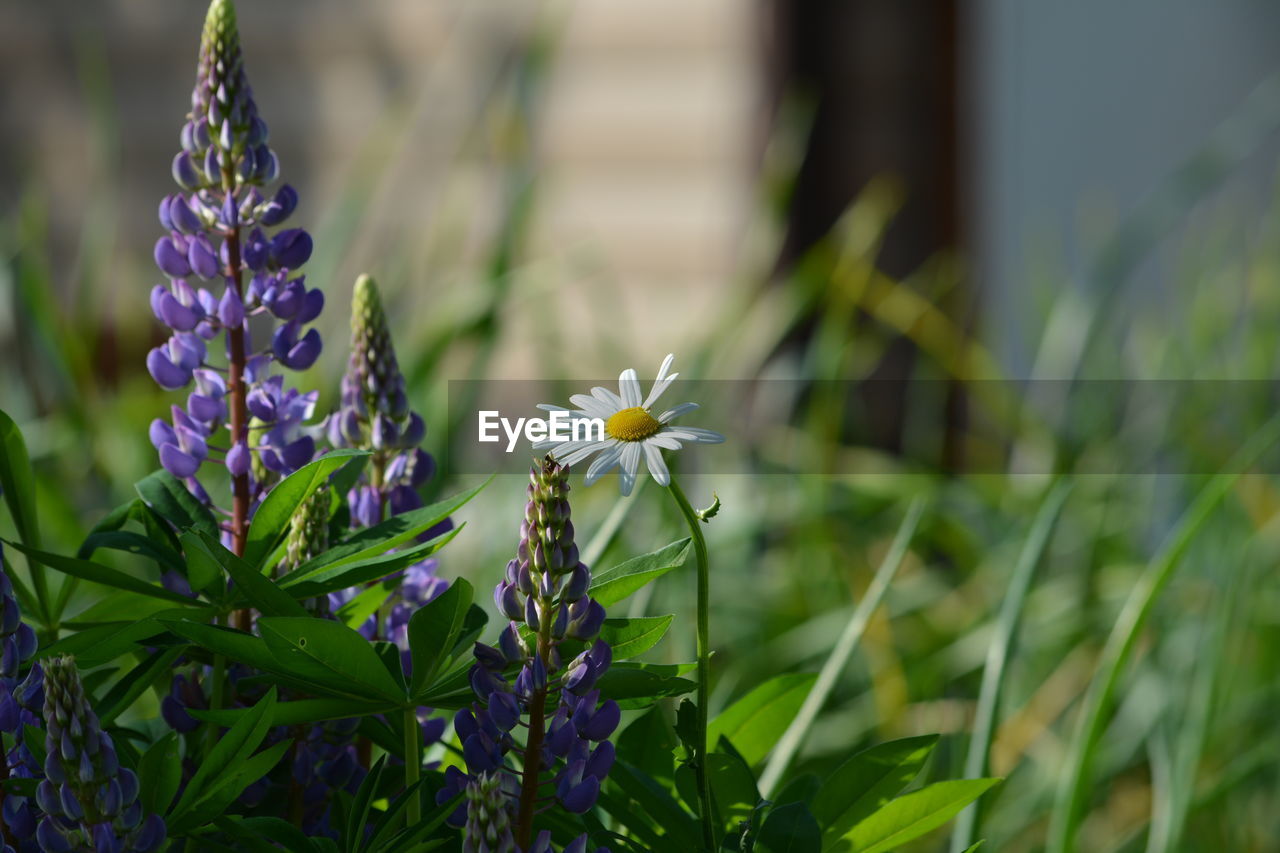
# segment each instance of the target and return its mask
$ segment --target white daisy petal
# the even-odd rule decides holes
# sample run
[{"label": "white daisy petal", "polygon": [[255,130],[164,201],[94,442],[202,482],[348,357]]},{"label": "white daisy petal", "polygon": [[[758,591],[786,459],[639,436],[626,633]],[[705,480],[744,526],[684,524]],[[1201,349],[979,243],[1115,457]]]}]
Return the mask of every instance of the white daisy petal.
[{"label": "white daisy petal", "polygon": [[673,450],[679,450],[682,446],[679,440],[669,435],[668,431],[664,430],[649,437],[646,441],[651,442],[662,448]]},{"label": "white daisy petal", "polygon": [[617,465],[623,449],[619,444],[605,449],[591,464],[584,478],[584,485],[590,486]]},{"label": "white daisy petal", "polygon": [[618,411],[603,402],[589,395],[581,394],[575,394],[570,397],[571,402],[578,406],[585,417],[596,417],[606,419]]},{"label": "white daisy petal", "polygon": [[668,428],[667,433],[677,439],[694,443],[709,444],[721,443],[726,440],[723,435],[713,431],[700,428],[679,426]]},{"label": "white daisy petal", "polygon": [[547,440],[536,442],[532,445],[533,450],[538,450],[546,448],[550,448],[553,456],[558,459],[571,452],[588,443],[589,442],[557,441]]},{"label": "white daisy petal", "polygon": [[667,377],[667,373],[674,361],[674,353],[668,353],[661,365],[656,378],[656,382],[660,382]]},{"label": "white daisy petal", "polygon": [[561,411],[570,411],[569,409],[552,404],[542,403],[537,404],[537,408],[541,410],[550,412]]},{"label": "white daisy petal", "polygon": [[642,395],[636,371],[629,367],[619,375],[619,389],[622,400],[627,408],[640,406],[642,401]]},{"label": "white daisy petal", "polygon": [[657,420],[661,423],[667,423],[672,420],[699,408],[698,403],[686,402],[678,405],[670,409],[658,416]]},{"label": "white daisy petal", "polygon": [[641,442],[628,442],[623,446],[620,459],[620,491],[623,496],[629,496],[635,484],[641,453]]},{"label": "white daisy petal", "polygon": [[645,408],[651,407],[675,380],[679,374],[677,373],[655,382],[648,397],[646,399],[644,403]]},{"label": "white daisy petal", "polygon": [[591,393],[594,397],[612,408],[612,414],[627,407],[619,396],[609,389],[599,386],[592,387]]},{"label": "white daisy petal", "polygon": [[596,453],[606,449],[610,446],[610,442],[584,442],[581,447],[577,448],[570,452],[559,458],[562,464],[569,465],[574,465],[588,458]]},{"label": "white daisy petal", "polygon": [[642,442],[648,467],[651,474],[656,482],[665,487],[670,484],[670,475],[662,455],[660,447],[650,439]]}]

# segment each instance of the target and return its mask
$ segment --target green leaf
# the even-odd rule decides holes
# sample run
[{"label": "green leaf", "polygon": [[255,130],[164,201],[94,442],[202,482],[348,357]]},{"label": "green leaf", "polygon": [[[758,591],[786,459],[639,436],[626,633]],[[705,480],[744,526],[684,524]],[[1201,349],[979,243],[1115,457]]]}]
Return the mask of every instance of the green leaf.
[{"label": "green leaf", "polygon": [[433,683],[444,662],[452,651],[463,626],[473,598],[473,589],[465,579],[458,578],[441,594],[415,612],[410,619],[407,630],[412,662],[410,694],[416,696]]},{"label": "green leaf", "polygon": [[295,825],[279,818],[262,816],[246,817],[231,815],[214,818],[213,824],[248,847],[242,849],[272,853],[279,853],[281,844],[287,853],[316,853],[320,848]]},{"label": "green leaf", "polygon": [[186,578],[193,589],[199,591],[207,591],[214,596],[226,586],[219,583],[223,578],[225,570],[210,548],[206,547],[201,536],[193,532],[184,532],[180,540],[186,557]]},{"label": "green leaf", "polygon": [[308,576],[289,575],[280,581],[281,588],[288,590],[290,595],[300,598],[314,597],[332,591],[346,589],[383,578],[408,566],[421,561],[432,555],[459,534],[465,525],[460,525],[424,543],[418,544],[411,548],[339,565],[321,567]]},{"label": "green leaf", "polygon": [[722,736],[726,737],[753,767],[766,757],[799,709],[817,676],[807,673],[780,675],[762,684],[716,716],[708,728],[708,741],[714,743]]},{"label": "green leaf", "polygon": [[[384,702],[371,702],[364,700],[348,698],[312,698],[276,703],[270,721],[273,727],[320,722],[337,719],[343,719],[381,713],[398,707],[396,703]],[[212,722],[221,726],[232,726],[252,710],[242,708],[226,708],[217,710],[204,710],[190,709],[189,713],[198,720]]]},{"label": "green leaf", "polygon": [[187,533],[180,538],[187,554],[198,553],[202,559],[211,559],[229,574],[238,590],[249,603],[267,616],[307,616],[307,611],[293,597],[278,587],[274,582],[223,546],[218,541],[199,535]]},{"label": "green leaf", "polygon": [[[714,810],[723,825],[726,821],[731,825],[749,818],[751,811],[761,801],[754,776],[742,757],[732,752],[717,751],[709,754],[707,764],[712,793]],[[696,776],[692,764],[685,763],[676,771],[675,780],[677,791],[692,811],[696,811],[698,800]],[[722,740],[721,746],[729,742]]]},{"label": "green leaf", "polygon": [[183,568],[181,556],[168,547],[166,543],[129,531],[117,531],[92,532],[85,540],[76,554],[79,559],[89,559],[98,548],[121,551],[145,557],[153,561],[162,569],[171,569],[181,572]]},{"label": "green leaf", "polygon": [[208,507],[195,498],[182,482],[165,470],[158,470],[137,483],[135,488],[141,498],[163,518],[179,529],[194,529],[213,537],[219,536],[218,525]]},{"label": "green leaf", "polygon": [[821,850],[821,833],[817,822],[806,806],[798,801],[776,807],[771,810],[761,829],[756,849],[766,853],[808,853]]},{"label": "green leaf", "polygon": [[173,592],[157,584],[151,584],[141,579],[95,562],[41,551],[15,542],[4,540],[8,544],[51,568],[73,577],[187,606],[199,606],[199,601]]},{"label": "green leaf", "polygon": [[173,812],[171,829],[205,797],[207,788],[210,793],[230,778],[237,768],[243,767],[246,761],[262,741],[270,727],[270,715],[276,703],[276,691],[274,687],[260,701],[253,706],[252,713],[247,714],[219,738],[204,760],[198,763],[196,771]]},{"label": "green leaf", "polygon": [[600,635],[610,646],[615,660],[627,660],[638,656],[656,645],[666,633],[673,619],[672,615],[629,618],[606,619]]},{"label": "green leaf", "polygon": [[306,674],[317,681],[349,689],[353,684],[363,687],[374,697],[399,702],[405,700],[404,692],[386,670],[370,643],[357,632],[336,622],[308,617],[265,617],[258,620],[261,634],[273,656],[286,663],[290,671]]},{"label": "green leaf", "polygon": [[174,661],[183,653],[185,647],[177,646],[147,656],[126,675],[117,678],[110,691],[100,700],[94,703],[102,724],[109,725],[124,711],[128,709],[138,697],[155,683],[160,677],[169,675]]},{"label": "green leaf", "polygon": [[932,784],[893,800],[857,824],[842,838],[858,853],[883,853],[919,837],[943,825],[967,805],[1002,780],[995,778],[944,781]]},{"label": "green leaf", "polygon": [[[7,413],[0,411],[0,488],[20,539],[31,548],[39,548],[41,543],[36,506],[35,478],[23,436],[17,426]],[[52,610],[47,578],[44,569],[30,552],[25,552],[28,556],[28,562],[34,593],[30,592],[15,576],[11,578],[14,587],[21,599],[27,599],[27,606],[36,605],[28,611],[46,626],[53,623],[59,614]]]},{"label": "green leaf", "polygon": [[201,623],[179,618],[170,619],[157,617],[158,621],[174,633],[209,651],[266,671],[279,671],[280,667],[262,639],[242,631],[227,627]]},{"label": "green leaf", "polygon": [[662,708],[655,705],[631,722],[616,739],[618,758],[632,764],[640,771],[653,778],[663,782],[671,780],[673,775],[673,753],[678,744],[674,731],[664,715]]},{"label": "green leaf", "polygon": [[169,830],[177,835],[215,820],[249,786],[271,771],[280,761],[292,744],[292,740],[283,740],[231,766],[225,774],[210,782],[207,788],[180,817],[175,815]]},{"label": "green leaf", "polygon": [[182,766],[177,733],[170,731],[158,739],[143,755],[139,762],[137,770],[139,778],[139,800],[145,813],[165,816],[181,782]]},{"label": "green leaf", "polygon": [[26,445],[20,430],[8,414],[0,410],[0,485],[20,540],[37,549],[40,543],[35,496],[35,480]]},{"label": "green leaf", "polygon": [[641,812],[619,814],[610,809],[614,817],[635,830],[634,824],[640,821],[657,823],[675,849],[690,850],[700,849],[701,843],[696,821],[666,790],[632,766],[623,761],[616,761],[609,776],[609,781],[639,805]]},{"label": "green leaf", "polygon": [[285,575],[281,580],[287,583],[305,577],[322,567],[334,568],[381,554],[410,540],[439,523],[469,501],[487,485],[487,481],[476,488],[422,508],[397,515],[373,527],[364,529]]},{"label": "green leaf", "polygon": [[825,781],[811,804],[812,812],[824,828],[828,842],[838,838],[901,792],[918,774],[939,740],[936,733],[884,742],[858,753],[838,767]]},{"label": "green leaf", "polygon": [[659,550],[634,558],[600,573],[596,573],[588,594],[605,607],[622,600],[650,582],[683,564],[688,556],[691,540],[686,538],[670,544]]},{"label": "green leaf", "polygon": [[364,838],[364,829],[368,822],[370,806],[378,789],[387,757],[383,754],[375,763],[357,790],[347,821],[344,836],[344,848],[347,853],[356,853],[357,845]]},{"label": "green leaf", "polygon": [[621,663],[612,666],[600,679],[598,684],[601,694],[617,701],[623,709],[633,709],[645,707],[655,698],[681,695],[692,692],[697,686],[694,682],[678,676],[679,667],[672,665]]},{"label": "green leaf", "polygon": [[273,487],[256,511],[250,525],[244,557],[244,561],[261,572],[267,559],[286,535],[291,517],[301,504],[339,468],[346,464],[351,458],[370,455],[367,450],[339,449],[330,451],[291,474]]},{"label": "green leaf", "polygon": [[359,593],[356,597],[342,605],[335,614],[340,621],[352,628],[358,628],[385,603],[387,598],[401,585],[401,578],[397,576],[382,580]]},{"label": "green leaf", "polygon": [[[80,667],[93,667],[114,659],[136,648],[143,642],[165,632],[167,627],[152,616],[135,622],[115,622],[83,629],[57,642],[38,651],[37,658],[44,658],[64,654],[74,655]],[[176,610],[163,611],[164,616],[175,618]],[[207,614],[212,617],[212,610]]]}]

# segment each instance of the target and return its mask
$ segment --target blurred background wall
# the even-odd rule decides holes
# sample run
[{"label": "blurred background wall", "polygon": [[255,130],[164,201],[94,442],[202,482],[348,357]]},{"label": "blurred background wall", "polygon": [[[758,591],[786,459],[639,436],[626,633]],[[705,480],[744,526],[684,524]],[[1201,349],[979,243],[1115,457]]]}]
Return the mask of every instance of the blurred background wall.
[{"label": "blurred background wall", "polygon": [[[1262,115],[1223,156],[1235,162],[1225,189],[1256,206],[1269,201],[1276,149],[1274,90],[1249,95],[1280,68],[1280,8],[1261,0],[1137,0],[1131,3],[778,0],[500,2],[295,2],[242,3],[241,24],[249,69],[287,179],[303,192],[302,220],[315,230],[318,249],[308,273],[340,304],[358,271],[377,272],[404,312],[409,331],[471,317],[477,276],[494,274],[491,247],[508,241],[506,312],[529,320],[511,324],[491,366],[498,373],[526,375],[537,303],[549,295],[572,321],[593,320],[562,341],[566,363],[605,351],[648,357],[678,347],[750,281],[787,268],[823,237],[875,175],[895,175],[899,202],[878,258],[888,274],[904,277],[938,254],[960,257],[965,273],[940,304],[962,327],[979,329],[1015,376],[1032,370],[1044,291],[1033,285],[1038,263],[1065,273],[1053,282],[1099,287],[1093,264],[1112,233],[1236,115]],[[140,0],[0,2],[0,212],[13,225],[5,252],[31,241],[46,242],[61,312],[103,325],[95,367],[112,381],[142,374],[142,355],[160,330],[145,315],[156,200],[171,188],[167,169],[189,93],[203,3]],[[10,275],[1,310],[7,374],[22,364],[20,275]],[[911,371],[911,347],[898,344],[877,368],[891,378]],[[343,338],[339,311],[325,319],[330,341]],[[1191,201],[1212,203],[1218,186],[1212,179]],[[336,345],[325,354],[329,370],[342,360]],[[1158,282],[1159,260],[1138,272]]]}]

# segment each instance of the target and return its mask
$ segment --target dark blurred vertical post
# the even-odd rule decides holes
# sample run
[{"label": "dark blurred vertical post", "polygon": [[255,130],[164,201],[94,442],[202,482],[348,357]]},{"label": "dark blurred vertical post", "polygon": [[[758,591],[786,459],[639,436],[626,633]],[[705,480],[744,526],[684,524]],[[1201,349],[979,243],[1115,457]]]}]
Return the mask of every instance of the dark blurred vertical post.
[{"label": "dark blurred vertical post", "polygon": [[[816,102],[814,119],[787,212],[786,236],[777,267],[783,272],[825,236],[870,178],[888,172],[903,183],[906,203],[887,231],[878,265],[888,276],[903,277],[940,251],[957,249],[963,239],[958,212],[960,196],[957,106],[960,90],[960,17],[957,0],[772,0],[773,28],[770,73],[773,98],[778,101],[797,90]],[[899,339],[888,348],[873,377],[879,381],[866,386],[868,409],[882,416],[868,427],[870,443],[893,452],[902,451],[907,387],[904,381],[912,375],[916,354],[910,342]],[[958,467],[965,408],[960,386],[949,387],[945,402],[945,427],[937,461],[948,471]],[[972,302],[965,288],[953,289],[940,309],[966,330],[972,325]]]}]

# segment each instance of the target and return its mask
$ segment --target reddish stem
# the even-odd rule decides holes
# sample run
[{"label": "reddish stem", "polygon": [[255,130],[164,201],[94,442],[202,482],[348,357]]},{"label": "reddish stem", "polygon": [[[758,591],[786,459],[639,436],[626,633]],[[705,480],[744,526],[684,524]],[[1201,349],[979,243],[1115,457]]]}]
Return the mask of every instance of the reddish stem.
[{"label": "reddish stem", "polygon": [[[248,441],[247,391],[244,381],[244,374],[247,358],[244,326],[242,324],[228,330],[228,353],[229,367],[228,384],[231,442],[233,446],[238,441]],[[246,549],[249,522],[250,494],[249,473],[232,477],[233,499],[231,526],[233,550],[237,556],[243,556]],[[231,227],[226,237],[228,260],[226,275],[228,287],[234,287],[239,301],[243,304],[242,266],[239,228],[238,223]],[[247,608],[234,612],[233,623],[236,628],[247,631],[251,628],[251,613]],[[223,171],[223,191],[229,194],[234,192],[234,175],[229,171]]]},{"label": "reddish stem", "polygon": [[[525,747],[520,799],[516,830],[516,842],[519,849],[529,849],[533,834],[533,821],[538,798],[539,777],[541,773],[542,748],[545,735],[545,705],[548,691],[544,688],[533,693],[530,702],[530,712],[529,731]],[[550,639],[548,629],[552,620],[545,618],[541,620],[545,629],[539,634],[537,653],[545,662],[549,656]]]}]

